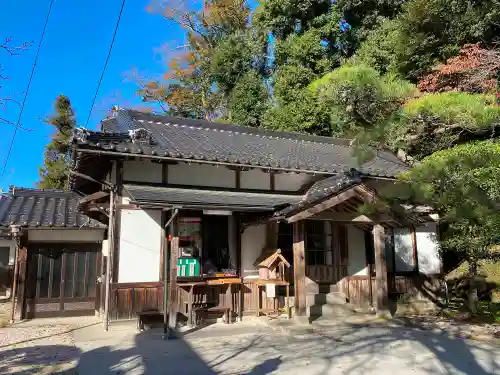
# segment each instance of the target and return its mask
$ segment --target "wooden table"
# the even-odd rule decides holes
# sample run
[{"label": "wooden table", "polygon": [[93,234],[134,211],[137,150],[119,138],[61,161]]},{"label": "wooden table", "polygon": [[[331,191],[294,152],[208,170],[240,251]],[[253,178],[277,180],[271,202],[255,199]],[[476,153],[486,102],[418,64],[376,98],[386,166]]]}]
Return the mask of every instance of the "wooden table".
[{"label": "wooden table", "polygon": [[187,288],[188,292],[188,325],[192,327],[193,297],[193,292],[196,286],[202,286],[216,286],[227,285],[226,296],[226,304],[228,299],[230,302],[230,306],[226,306],[229,310],[229,314],[228,319],[230,320],[232,316],[233,308],[232,297],[231,299],[233,285],[240,285],[239,292],[238,316],[241,321],[242,314],[242,287],[243,283],[241,278],[217,278],[213,279],[209,279],[201,281],[185,282],[180,281],[176,284],[182,288]]},{"label": "wooden table", "polygon": [[257,311],[256,313],[259,317],[261,313],[278,312],[280,309],[265,309],[261,308],[260,288],[268,284],[272,284],[276,286],[286,286],[286,307],[287,315],[288,319],[291,319],[291,312],[289,300],[290,294],[290,284],[288,281],[278,280],[258,280],[255,282],[257,286],[256,300]]}]

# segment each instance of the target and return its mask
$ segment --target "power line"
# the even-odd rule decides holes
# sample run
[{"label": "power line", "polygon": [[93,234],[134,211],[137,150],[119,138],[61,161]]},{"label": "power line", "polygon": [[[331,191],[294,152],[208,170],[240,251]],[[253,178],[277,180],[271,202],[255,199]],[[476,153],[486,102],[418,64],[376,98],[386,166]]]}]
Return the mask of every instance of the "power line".
[{"label": "power line", "polygon": [[108,53],[105,62],[99,81],[96,90],[95,94],[93,98],[86,122],[85,127],[88,127],[88,125],[97,96],[103,79],[107,65],[109,61],[114,43],[118,29],[121,19],[126,0],[122,0],[122,4],[121,7],[115,27],[112,39]]},{"label": "power line", "polygon": [[34,74],[44,37],[53,5],[54,1],[55,0],[51,0],[49,6],[45,21],[38,46],[27,87],[25,91],[19,114],[16,123],[14,131],[10,145],[8,151],[0,177],[0,181],[3,179],[8,163],[19,127],[20,127],[20,123],[31,84]]}]

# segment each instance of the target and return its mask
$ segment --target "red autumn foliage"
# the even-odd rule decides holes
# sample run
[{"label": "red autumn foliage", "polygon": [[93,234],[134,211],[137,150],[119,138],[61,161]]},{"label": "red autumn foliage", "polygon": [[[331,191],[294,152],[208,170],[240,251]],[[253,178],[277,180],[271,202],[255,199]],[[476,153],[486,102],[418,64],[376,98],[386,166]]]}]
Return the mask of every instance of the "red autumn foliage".
[{"label": "red autumn foliage", "polygon": [[419,81],[418,87],[421,91],[430,92],[459,91],[473,93],[490,93],[495,92],[496,86],[496,81],[495,77],[500,71],[500,51],[481,48],[479,44],[469,44],[463,46],[458,56],[448,59],[445,64],[441,64],[437,66],[434,72],[428,75]]}]

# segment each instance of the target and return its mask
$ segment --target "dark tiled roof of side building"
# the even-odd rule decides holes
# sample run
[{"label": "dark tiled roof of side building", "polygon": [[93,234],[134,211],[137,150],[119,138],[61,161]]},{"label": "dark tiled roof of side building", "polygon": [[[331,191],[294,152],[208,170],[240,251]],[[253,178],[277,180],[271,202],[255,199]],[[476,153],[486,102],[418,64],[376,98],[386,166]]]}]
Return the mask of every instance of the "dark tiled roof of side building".
[{"label": "dark tiled roof of side building", "polygon": [[[334,174],[355,168],[365,175],[393,177],[409,168],[393,154],[387,151],[378,151],[376,156],[360,167],[347,140],[285,132],[276,132],[255,128],[170,117],[124,109],[117,109],[113,116],[101,121],[101,131],[77,130],[74,140],[79,149],[88,149],[153,157],[164,157],[222,163],[278,169],[326,173]],[[136,131],[143,128],[144,132]]]},{"label": "dark tiled roof of side building", "polygon": [[35,189],[13,188],[10,192],[0,195],[0,227],[8,227],[11,225],[18,225],[29,228],[105,228],[103,224],[76,211],[79,198],[77,194],[60,190],[42,189]]}]

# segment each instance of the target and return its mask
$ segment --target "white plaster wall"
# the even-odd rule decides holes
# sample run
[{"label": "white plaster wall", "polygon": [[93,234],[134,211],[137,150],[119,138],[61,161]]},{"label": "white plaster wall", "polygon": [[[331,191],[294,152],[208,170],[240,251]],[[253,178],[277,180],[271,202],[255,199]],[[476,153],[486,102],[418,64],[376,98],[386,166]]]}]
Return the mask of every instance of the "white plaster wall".
[{"label": "white plaster wall", "polygon": [[271,183],[270,185],[271,178],[270,174],[260,169],[251,169],[253,170],[244,171],[240,172],[240,187],[243,189],[250,189],[271,190]]},{"label": "white plaster wall", "polygon": [[123,162],[123,180],[126,181],[142,182],[161,183],[162,181],[162,165],[158,163],[154,163],[148,160],[131,160]]},{"label": "white plaster wall", "polygon": [[303,185],[311,181],[313,176],[310,174],[285,173],[284,173],[280,173],[275,175],[275,189],[283,191],[296,191],[300,189]]},{"label": "white plaster wall", "polygon": [[159,281],[161,244],[161,211],[155,210],[129,210],[125,209],[121,211],[120,246],[118,277],[118,282],[122,283],[129,282],[152,282]]},{"label": "white plaster wall", "polygon": [[250,226],[243,232],[241,240],[241,249],[242,253],[241,255],[242,273],[245,278],[258,278],[258,272],[253,272],[258,270],[254,265],[254,263],[266,244],[266,225]]},{"label": "white plaster wall", "polygon": [[9,248],[9,265],[13,265],[14,264],[15,252],[16,245],[14,240],[6,239],[0,239],[0,248],[4,248],[5,247]]},{"label": "white plaster wall", "polygon": [[396,271],[411,271],[415,269],[415,266],[413,256],[413,248],[411,232],[410,228],[394,228],[393,233],[395,259]]},{"label": "white plaster wall", "polygon": [[177,164],[168,166],[168,183],[173,184],[199,186],[206,186],[234,188],[235,187],[235,172],[224,166],[217,166],[202,164],[197,164],[179,163]]},{"label": "white plaster wall", "polygon": [[348,275],[368,275],[368,269],[366,263],[366,254],[364,234],[363,230],[356,227],[349,225],[351,226],[347,226],[348,254]]},{"label": "white plaster wall", "polygon": [[28,240],[35,242],[99,242],[104,240],[104,229],[30,229],[28,232]]},{"label": "white plaster wall", "polygon": [[417,258],[418,258],[419,272],[426,274],[437,274],[441,273],[441,265],[442,261],[440,255],[440,249],[437,234],[437,223],[427,223],[427,226],[416,228]]}]

